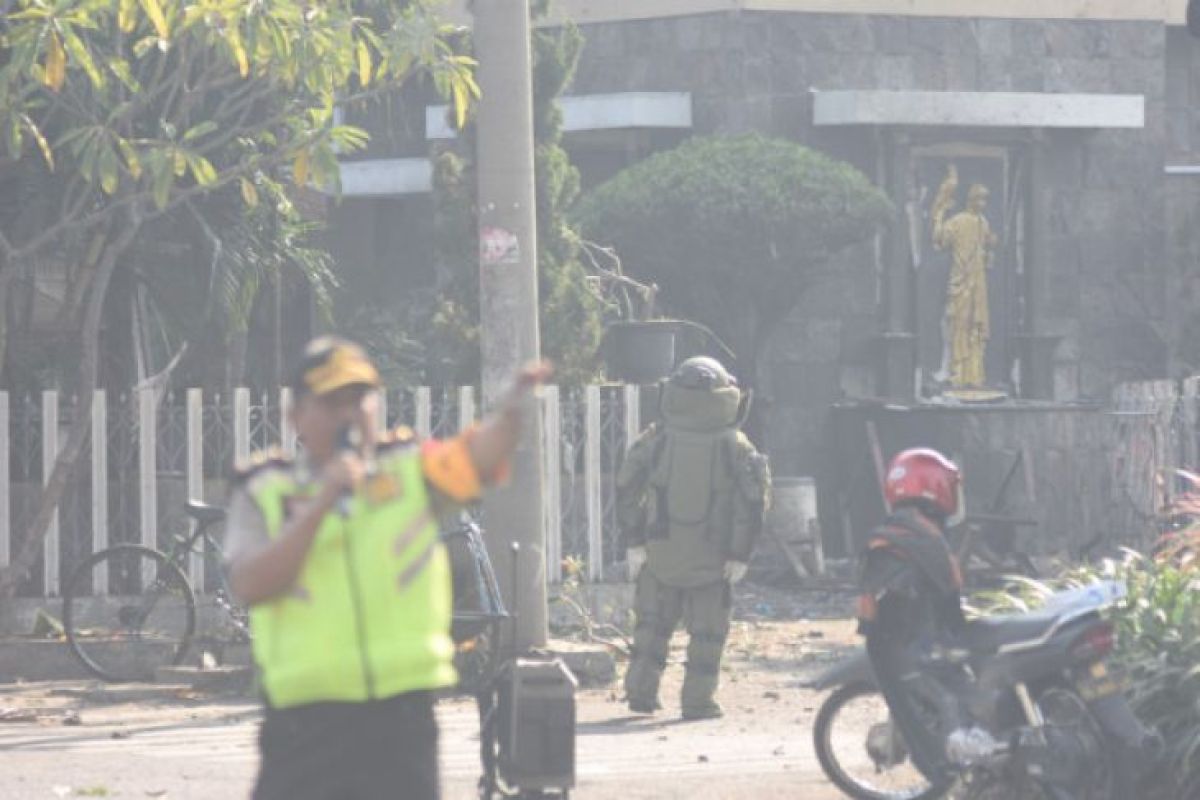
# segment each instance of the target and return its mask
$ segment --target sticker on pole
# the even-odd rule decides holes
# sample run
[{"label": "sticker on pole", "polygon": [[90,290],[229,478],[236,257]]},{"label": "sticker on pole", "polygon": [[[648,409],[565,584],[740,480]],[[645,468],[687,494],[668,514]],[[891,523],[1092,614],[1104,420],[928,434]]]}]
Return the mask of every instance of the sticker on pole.
[{"label": "sticker on pole", "polygon": [[489,226],[482,228],[480,235],[481,260],[484,265],[518,264],[520,259],[519,241],[515,234],[503,228]]}]

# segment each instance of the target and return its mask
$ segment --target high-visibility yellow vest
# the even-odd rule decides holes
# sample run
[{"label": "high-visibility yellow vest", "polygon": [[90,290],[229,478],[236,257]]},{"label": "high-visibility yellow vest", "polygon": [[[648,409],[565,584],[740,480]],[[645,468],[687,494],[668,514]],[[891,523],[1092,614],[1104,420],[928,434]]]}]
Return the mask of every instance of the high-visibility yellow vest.
[{"label": "high-visibility yellow vest", "polygon": [[[411,438],[381,447],[376,471],[365,489],[349,501],[347,515],[329,514],[321,525],[296,584],[288,594],[251,608],[253,650],[269,705],[281,708],[325,701],[360,702],[391,697],[409,691],[436,689],[454,685],[453,646],[449,633],[452,617],[451,573],[427,493],[418,448]],[[317,489],[298,482],[294,469],[261,469],[246,485],[264,515],[270,536],[278,536],[283,527],[290,507]]]}]

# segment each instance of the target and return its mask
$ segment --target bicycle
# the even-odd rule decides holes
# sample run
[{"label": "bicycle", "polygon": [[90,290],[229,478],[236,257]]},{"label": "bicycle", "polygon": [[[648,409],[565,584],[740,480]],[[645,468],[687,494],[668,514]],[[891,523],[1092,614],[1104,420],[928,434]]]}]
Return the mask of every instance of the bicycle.
[{"label": "bicycle", "polygon": [[[225,509],[190,500],[185,505],[188,514],[197,524],[190,534],[178,537],[169,553],[139,544],[123,543],[95,552],[75,569],[64,588],[62,622],[70,648],[90,673],[105,681],[118,682],[153,679],[159,666],[178,665],[185,659],[193,643],[196,630],[196,592],[185,570],[188,557],[195,553],[220,558],[221,548],[210,530],[225,518]],[[222,569],[213,600],[232,629],[232,643],[248,643],[250,636],[247,612],[234,602]]]}]

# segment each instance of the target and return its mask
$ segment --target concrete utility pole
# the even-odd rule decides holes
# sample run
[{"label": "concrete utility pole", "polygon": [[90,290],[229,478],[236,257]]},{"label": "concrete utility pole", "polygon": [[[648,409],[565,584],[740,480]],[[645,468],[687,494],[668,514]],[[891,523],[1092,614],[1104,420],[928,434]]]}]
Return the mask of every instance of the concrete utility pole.
[{"label": "concrete utility pole", "polygon": [[[529,9],[528,0],[477,0],[473,3],[475,48],[482,96],[478,109],[477,156],[479,203],[482,381],[485,407],[492,408],[522,364],[539,357],[536,221]],[[540,405],[532,404],[515,457],[511,484],[488,495],[484,504],[487,544],[510,610],[518,613],[517,646],[521,649],[544,645],[548,634],[543,532],[542,418]],[[520,543],[518,587],[512,587],[510,542]]]}]

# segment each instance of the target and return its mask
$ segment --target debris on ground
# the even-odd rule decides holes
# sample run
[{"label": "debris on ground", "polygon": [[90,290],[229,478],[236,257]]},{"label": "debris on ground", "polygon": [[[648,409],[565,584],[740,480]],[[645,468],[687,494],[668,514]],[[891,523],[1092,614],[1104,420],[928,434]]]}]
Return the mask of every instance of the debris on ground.
[{"label": "debris on ground", "polygon": [[31,633],[32,638],[60,639],[65,638],[65,629],[63,623],[44,609],[38,608]]},{"label": "debris on ground", "polygon": [[38,714],[34,709],[16,708],[0,707],[0,722],[7,723],[20,723],[37,722],[39,718]]},{"label": "debris on ground", "polygon": [[851,616],[854,608],[855,592],[850,584],[821,587],[797,586],[781,587],[747,582],[738,586],[734,594],[734,605],[735,619],[748,620],[826,620],[843,619]]}]

